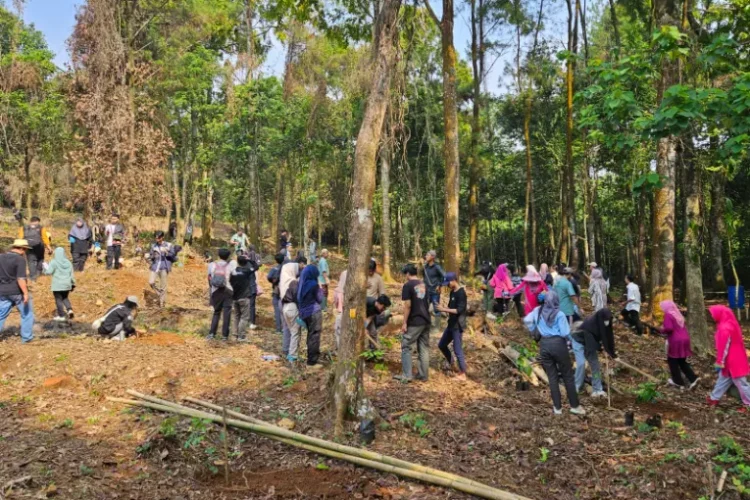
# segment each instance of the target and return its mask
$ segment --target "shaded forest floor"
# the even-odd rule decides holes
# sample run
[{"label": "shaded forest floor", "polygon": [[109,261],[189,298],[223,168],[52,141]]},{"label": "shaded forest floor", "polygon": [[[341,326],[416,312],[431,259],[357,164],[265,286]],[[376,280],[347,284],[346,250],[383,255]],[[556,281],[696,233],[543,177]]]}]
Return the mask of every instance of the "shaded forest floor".
[{"label": "shaded forest floor", "polygon": [[[78,315],[71,328],[58,328],[51,322],[54,307],[47,277],[39,279],[33,291],[37,320],[36,342],[23,346],[16,335],[17,316],[14,312],[0,341],[0,491],[8,498],[342,498],[466,498],[460,494],[329,460],[242,431],[229,432],[230,482],[225,483],[220,429],[202,423],[119,406],[106,400],[106,396],[124,396],[127,388],[176,400],[189,395],[222,404],[270,422],[289,418],[300,432],[331,439],[332,427],[326,407],[328,372],[305,373],[304,367],[291,367],[280,361],[263,361],[263,354],[280,354],[280,336],[274,333],[270,289],[259,298],[259,327],[248,344],[205,342],[211,312],[206,303],[205,266],[197,259],[190,259],[170,275],[168,308],[141,310],[137,322],[144,335],[119,343],[90,336],[88,324],[113,303],[132,293],[142,297],[148,270],[142,262],[111,273],[94,264],[77,276],[78,286],[70,298]],[[749,417],[736,412],[739,402],[726,398],[718,410],[706,408],[704,399],[714,380],[710,359],[696,358],[692,363],[703,379],[698,390],[683,393],[661,385],[654,403],[637,403],[633,390],[645,381],[639,375],[617,368],[612,382],[624,395],[613,395],[611,411],[605,401],[582,397],[588,416],[553,416],[547,388],[516,389],[519,372],[489,347],[495,339],[480,327],[464,337],[470,380],[463,384],[440,369],[443,360],[437,348],[438,332],[432,336],[430,381],[402,386],[391,378],[401,370],[397,324],[385,327],[385,361],[367,364],[366,390],[382,417],[372,450],[457,473],[534,499],[621,498],[693,499],[709,495],[719,478],[713,466],[732,467],[737,445],[750,450]],[[647,336],[640,338],[617,326],[618,350],[623,358],[665,381],[667,377],[662,340]],[[517,318],[511,319],[491,330],[520,346],[532,347]],[[325,315],[322,343],[325,366],[330,366],[334,315]],[[623,410],[635,411],[636,426],[623,426]],[[732,473],[722,498],[741,498],[731,485]],[[645,425],[646,418],[661,415],[662,428]],[[344,260],[334,258],[333,275],[338,276]],[[399,285],[388,287],[392,297],[400,297]],[[357,431],[353,425],[348,441],[356,443]],[[394,300],[396,315],[401,301]]]}]

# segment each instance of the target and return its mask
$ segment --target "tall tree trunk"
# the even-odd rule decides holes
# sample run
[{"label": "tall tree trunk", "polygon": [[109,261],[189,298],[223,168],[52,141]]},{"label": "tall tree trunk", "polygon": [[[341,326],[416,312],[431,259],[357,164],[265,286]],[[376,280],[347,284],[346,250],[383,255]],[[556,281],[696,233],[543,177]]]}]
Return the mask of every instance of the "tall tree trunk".
[{"label": "tall tree trunk", "polygon": [[248,229],[248,240],[259,248],[260,242],[260,236],[258,228],[260,224],[259,217],[259,206],[260,200],[256,197],[258,178],[258,167],[257,154],[255,142],[257,135],[257,118],[253,124],[253,129],[252,137],[248,137],[248,142],[250,146],[248,154],[248,183],[247,187],[248,195]]},{"label": "tall tree trunk", "polygon": [[175,213],[174,219],[176,226],[176,236],[178,244],[183,244],[184,238],[182,220],[182,202],[180,194],[180,185],[176,159],[172,158],[170,161],[171,165],[172,183],[172,194]]},{"label": "tall tree trunk", "polygon": [[710,256],[709,260],[710,278],[710,285],[714,291],[725,291],[727,287],[724,275],[723,260],[723,240],[725,235],[724,226],[724,219],[726,174],[723,172],[713,172],[711,176],[710,200],[711,200],[709,225],[710,229]]},{"label": "tall tree trunk", "polygon": [[[670,135],[659,139],[657,146],[657,158],[656,171],[660,177],[662,184],[655,192],[652,216],[653,224],[651,271],[651,299],[650,308],[655,320],[661,320],[663,316],[659,303],[665,300],[673,300],[675,225],[675,184],[677,155],[677,137]],[[657,99],[660,103],[665,90],[679,82],[679,64],[665,58],[662,62],[660,83],[657,92]],[[656,19],[661,22],[663,17],[668,22],[666,1],[663,0],[655,4]]]},{"label": "tall tree trunk", "polygon": [[373,229],[372,207],[376,184],[377,162],[377,152],[389,97],[390,78],[394,67],[396,47],[398,40],[397,21],[401,0],[384,0],[377,18],[375,41],[373,45],[372,83],[356,144],[352,201],[352,214],[349,233],[349,260],[345,287],[339,355],[335,365],[335,373],[332,391],[332,399],[335,416],[335,436],[343,436],[345,419],[348,414],[358,415],[358,410],[368,405],[364,400],[362,379],[363,369],[364,329],[367,275],[367,269],[372,249]]},{"label": "tall tree trunk", "polygon": [[685,281],[686,301],[688,310],[687,323],[694,344],[700,352],[706,353],[712,344],[707,325],[705,312],[701,260],[701,249],[700,232],[703,225],[701,210],[702,184],[702,173],[696,165],[690,142],[693,138],[687,135],[682,141],[684,184],[685,209],[684,228],[685,234],[683,243],[685,267]]},{"label": "tall tree trunk", "polygon": [[471,154],[469,180],[469,238],[468,275],[473,276],[476,268],[478,211],[478,186],[481,169],[480,160],[479,144],[482,132],[480,115],[481,107],[481,84],[483,77],[479,70],[480,62],[480,47],[482,42],[479,38],[479,17],[484,14],[477,12],[477,0],[471,0],[471,55],[473,75],[473,97],[471,131]]},{"label": "tall tree trunk", "polygon": [[444,266],[447,271],[458,272],[460,267],[459,204],[459,195],[460,187],[457,94],[457,83],[456,68],[457,58],[453,40],[454,18],[454,9],[453,0],[443,0],[443,15],[441,24],[442,40],[443,92],[445,139],[444,146],[445,184],[444,232]]},{"label": "tall tree trunk", "polygon": [[677,158],[676,139],[673,135],[659,139],[657,149],[657,172],[660,176],[663,186],[656,190],[654,197],[653,225],[651,271],[651,311],[659,321],[662,317],[662,313],[658,305],[663,300],[673,300],[674,237],[675,209],[675,170]]},{"label": "tall tree trunk", "polygon": [[580,0],[575,0],[575,9],[572,4],[573,0],[567,0],[568,16],[568,50],[569,54],[566,71],[566,159],[562,179],[562,233],[560,243],[560,258],[567,263],[571,262],[570,258],[575,252],[576,243],[573,239],[575,212],[575,193],[573,155],[573,130],[574,126],[573,113],[575,61],[575,55],[577,51],[577,40],[578,14],[580,10]]},{"label": "tall tree trunk", "polygon": [[619,50],[620,44],[619,26],[614,0],[609,0],[610,14],[613,30],[615,41],[615,48]]},{"label": "tall tree trunk", "polygon": [[204,212],[202,223],[202,240],[204,246],[210,246],[212,242],[213,206],[213,184],[210,179],[207,170],[204,170],[203,175],[203,183],[205,191]]},{"label": "tall tree trunk", "polygon": [[29,145],[27,144],[24,149],[24,157],[23,161],[25,181],[26,200],[26,217],[32,217],[33,192],[31,171],[32,157]]},{"label": "tall tree trunk", "polygon": [[391,272],[391,223],[390,200],[390,176],[391,164],[393,156],[393,142],[394,137],[392,128],[386,125],[387,136],[383,142],[380,153],[381,158],[380,169],[382,216],[381,244],[383,256],[382,261],[382,272],[383,280],[389,283],[394,281]]}]

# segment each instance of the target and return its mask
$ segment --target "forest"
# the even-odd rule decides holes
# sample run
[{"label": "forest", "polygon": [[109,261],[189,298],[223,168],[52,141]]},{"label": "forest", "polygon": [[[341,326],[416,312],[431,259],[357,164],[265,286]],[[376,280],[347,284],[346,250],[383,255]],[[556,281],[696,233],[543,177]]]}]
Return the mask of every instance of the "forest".
[{"label": "forest", "polygon": [[[520,264],[600,262],[618,281],[629,271],[658,296],[668,296],[675,287],[689,300],[688,282],[719,291],[743,275],[749,250],[743,232],[747,127],[746,6],[743,2],[566,3],[520,1],[445,3],[439,20],[430,4],[399,5],[383,128],[377,131],[377,196],[373,196],[374,238],[386,260],[407,261],[434,247],[450,269],[474,272],[479,261],[512,261]],[[151,214],[175,219],[182,234],[189,221],[197,221],[209,243],[214,219],[246,227],[253,244],[286,229],[337,249],[349,246],[357,139],[371,86],[373,25],[380,5],[299,5],[234,1],[94,1],[81,6],[69,43],[70,68],[56,68],[42,33],[20,21],[23,1],[2,9],[2,161],[4,203],[43,213],[63,209],[89,215],[119,212],[130,218]],[[277,77],[259,70],[273,46],[285,50],[283,70]],[[455,11],[469,26],[471,46],[458,48],[453,41]]]},{"label": "forest", "polygon": [[[190,258],[216,250],[239,227],[264,257],[273,257],[282,229],[290,232],[301,249],[311,240],[335,253],[333,278],[348,269],[343,295],[342,340],[331,383],[332,433],[341,439],[351,413],[383,387],[371,387],[371,365],[365,363],[364,304],[368,262],[375,257],[389,289],[395,287],[401,267],[435,249],[443,267],[471,285],[470,299],[480,294],[476,276],[483,264],[566,265],[585,272],[593,261],[605,270],[618,293],[629,273],[644,293],[642,316],[658,324],[665,317],[659,303],[673,300],[683,308],[695,351],[706,359],[714,353],[714,327],[705,311],[707,301],[727,302],[727,288],[750,281],[750,239],[743,230],[750,214],[750,158],[750,3],[746,0],[414,0],[343,0],[296,2],[285,0],[81,0],[67,46],[69,64],[59,68],[42,32],[23,18],[26,0],[0,1],[0,193],[3,212],[40,216],[49,224],[70,224],[77,215],[94,222],[117,212],[130,229],[174,228],[176,244],[190,240]],[[198,303],[205,276],[196,270],[180,284],[186,310]],[[538,491],[512,490],[535,496],[549,479],[559,498],[569,498],[571,485],[537,471],[531,477]],[[517,338],[521,322],[482,322],[482,331]],[[700,484],[661,493],[663,498],[704,496],[708,478]],[[656,493],[645,481],[638,486],[619,485],[634,499]],[[142,327],[168,329],[166,317],[147,316]],[[675,421],[696,402],[669,403]],[[639,359],[655,346],[637,338],[633,357]],[[115,292],[140,288],[117,277]],[[731,493],[750,491],[750,473],[739,484]],[[616,486],[598,484],[584,498]],[[438,498],[428,491],[417,498]]]}]

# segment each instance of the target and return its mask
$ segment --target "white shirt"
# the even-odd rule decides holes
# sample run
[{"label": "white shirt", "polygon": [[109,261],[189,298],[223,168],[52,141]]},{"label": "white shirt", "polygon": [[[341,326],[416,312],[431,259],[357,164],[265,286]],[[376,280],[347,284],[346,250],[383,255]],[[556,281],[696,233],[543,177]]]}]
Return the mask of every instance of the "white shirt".
[{"label": "white shirt", "polygon": [[641,305],[641,297],[638,285],[631,282],[626,286],[627,292],[627,298],[628,302],[625,309],[631,311],[640,311]]}]

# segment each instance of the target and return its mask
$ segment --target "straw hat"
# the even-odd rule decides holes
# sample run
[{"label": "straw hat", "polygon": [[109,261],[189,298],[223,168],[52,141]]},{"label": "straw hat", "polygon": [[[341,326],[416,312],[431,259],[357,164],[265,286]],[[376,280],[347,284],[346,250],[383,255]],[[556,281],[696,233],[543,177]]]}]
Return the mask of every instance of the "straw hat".
[{"label": "straw hat", "polygon": [[12,245],[13,248],[30,249],[31,249],[31,247],[26,239],[15,239]]}]

